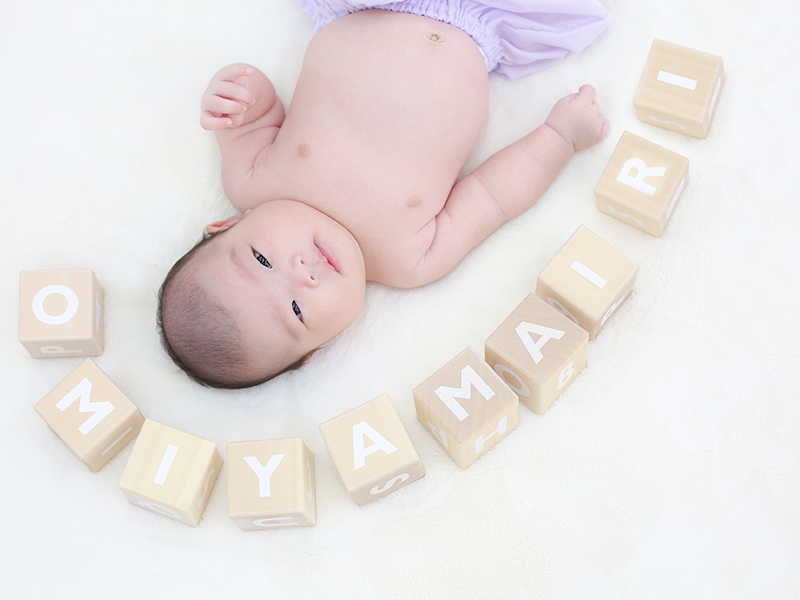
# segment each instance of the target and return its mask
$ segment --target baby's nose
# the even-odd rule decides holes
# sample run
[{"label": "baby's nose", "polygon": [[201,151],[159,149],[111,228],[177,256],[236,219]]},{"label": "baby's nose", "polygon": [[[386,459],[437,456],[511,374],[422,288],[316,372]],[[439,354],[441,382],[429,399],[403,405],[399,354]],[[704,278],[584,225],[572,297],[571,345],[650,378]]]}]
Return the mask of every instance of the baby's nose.
[{"label": "baby's nose", "polygon": [[294,267],[293,272],[300,283],[310,287],[316,287],[319,283],[318,275],[315,275],[313,261],[299,254],[294,257]]}]

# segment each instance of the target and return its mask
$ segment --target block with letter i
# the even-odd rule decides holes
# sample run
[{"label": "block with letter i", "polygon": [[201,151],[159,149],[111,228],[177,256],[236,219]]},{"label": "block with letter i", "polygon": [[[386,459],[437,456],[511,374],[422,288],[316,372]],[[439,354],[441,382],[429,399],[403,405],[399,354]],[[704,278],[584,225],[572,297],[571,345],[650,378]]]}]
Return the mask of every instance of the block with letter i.
[{"label": "block with letter i", "polygon": [[664,230],[676,204],[688,181],[689,173],[689,159],[626,131],[622,136],[595,190],[596,204],[598,210],[655,236],[660,236]]},{"label": "block with letter i", "polygon": [[132,504],[193,526],[198,524],[223,463],[222,459],[214,443],[196,436],[146,418],[118,486]]},{"label": "block with letter i", "polygon": [[538,414],[542,415],[585,366],[589,333],[534,294],[530,294],[511,314],[485,342],[485,360],[519,397],[519,401]]},{"label": "block with letter i", "polygon": [[93,271],[89,269],[81,270],[25,271],[20,273],[19,308],[19,340],[34,358],[81,356],[97,356],[103,353],[103,313],[104,293]]},{"label": "block with letter i", "polygon": [[705,138],[718,100],[720,91],[725,78],[722,59],[717,56],[656,39],[652,45],[634,101],[637,117],[644,122],[699,138]]},{"label": "block with letter i", "polygon": [[631,292],[639,268],[636,264],[584,226],[580,226],[538,276],[535,294],[588,332],[590,340],[594,338],[606,322]]},{"label": "block with letter i", "polygon": [[386,495],[424,476],[424,469],[417,453],[388,395],[383,395],[320,425],[320,430],[347,491],[358,505],[362,506]]},{"label": "block with letter i", "polygon": [[468,348],[437,371],[413,390],[417,417],[462,469],[467,467],[516,427],[518,423],[518,397],[472,348]]},{"label": "block with letter i", "polygon": [[126,445],[138,435],[144,421],[143,417],[138,409],[91,359],[87,359],[34,406],[35,410],[67,445],[93,472],[97,472]]},{"label": "block with letter i", "polygon": [[316,524],[316,503],[314,479],[314,457],[301,438],[291,439],[227,443],[228,484],[228,513],[230,518],[245,531],[280,528],[312,526]]}]

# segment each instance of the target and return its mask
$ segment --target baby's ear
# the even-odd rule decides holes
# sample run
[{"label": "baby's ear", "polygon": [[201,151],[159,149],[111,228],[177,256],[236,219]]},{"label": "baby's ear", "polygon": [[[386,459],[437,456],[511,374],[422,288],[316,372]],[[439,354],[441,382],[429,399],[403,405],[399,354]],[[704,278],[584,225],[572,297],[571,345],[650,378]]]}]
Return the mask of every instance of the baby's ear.
[{"label": "baby's ear", "polygon": [[211,235],[218,233],[227,229],[231,227],[240,221],[244,217],[240,215],[241,216],[236,216],[220,221],[215,222],[210,224],[206,226],[206,232]]}]

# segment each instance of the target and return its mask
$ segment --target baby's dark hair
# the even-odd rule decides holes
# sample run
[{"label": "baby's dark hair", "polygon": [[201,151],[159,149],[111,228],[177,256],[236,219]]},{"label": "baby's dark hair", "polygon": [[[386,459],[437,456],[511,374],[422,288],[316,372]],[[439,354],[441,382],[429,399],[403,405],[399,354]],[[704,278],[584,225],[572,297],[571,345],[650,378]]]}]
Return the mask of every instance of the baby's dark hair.
[{"label": "baby's dark hair", "polygon": [[196,245],[172,266],[158,293],[157,326],[164,349],[176,364],[194,381],[208,387],[231,389],[251,387],[265,382],[284,372],[296,369],[303,365],[310,354],[278,372],[254,378],[245,374],[246,358],[241,341],[241,335],[234,317],[226,308],[215,301],[190,267],[212,240],[225,233],[226,229],[212,234],[206,233]]}]

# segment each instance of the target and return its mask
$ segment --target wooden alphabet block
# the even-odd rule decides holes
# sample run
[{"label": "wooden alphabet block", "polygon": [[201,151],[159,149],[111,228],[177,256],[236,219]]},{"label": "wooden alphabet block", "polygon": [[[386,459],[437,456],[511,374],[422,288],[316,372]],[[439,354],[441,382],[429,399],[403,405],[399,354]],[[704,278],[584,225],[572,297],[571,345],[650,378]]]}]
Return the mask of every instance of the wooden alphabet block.
[{"label": "wooden alphabet block", "polygon": [[437,371],[413,390],[417,417],[463,470],[516,427],[518,423],[518,398],[504,382],[472,348],[468,348]]},{"label": "wooden alphabet block", "polygon": [[314,480],[314,457],[301,438],[251,442],[227,443],[228,484],[228,516],[244,530],[256,530],[278,528],[313,526],[316,522],[316,504]]},{"label": "wooden alphabet block", "polygon": [[725,77],[722,58],[716,56],[660,40],[654,40],[634,101],[637,117],[643,122],[699,138],[706,137]]},{"label": "wooden alphabet block", "polygon": [[588,333],[535,294],[530,294],[511,314],[485,342],[485,360],[518,396],[521,402],[538,414],[542,415],[585,366],[588,343]]},{"label": "wooden alphabet block", "polygon": [[144,420],[138,409],[91,359],[87,359],[34,406],[35,410],[67,445],[93,472],[97,472],[126,445],[138,435]]},{"label": "wooden alphabet block", "polygon": [[198,524],[223,463],[222,459],[214,443],[146,418],[118,486],[132,504],[193,526]]},{"label": "wooden alphabet block", "polygon": [[536,294],[588,332],[590,340],[594,338],[605,323],[631,292],[638,269],[636,264],[584,226],[580,226],[539,275],[537,281]]},{"label": "wooden alphabet block", "polygon": [[320,425],[320,430],[335,463],[346,489],[356,503],[361,506],[386,495],[424,476],[425,472],[418,455],[388,395],[383,395]]},{"label": "wooden alphabet block", "polygon": [[19,340],[34,358],[68,356],[97,356],[103,352],[103,311],[104,293],[93,271],[89,269],[82,270],[26,271],[20,272],[20,295]]},{"label": "wooden alphabet block", "polygon": [[602,212],[655,236],[661,235],[688,180],[690,160],[625,130],[595,190],[596,206]]}]

